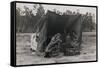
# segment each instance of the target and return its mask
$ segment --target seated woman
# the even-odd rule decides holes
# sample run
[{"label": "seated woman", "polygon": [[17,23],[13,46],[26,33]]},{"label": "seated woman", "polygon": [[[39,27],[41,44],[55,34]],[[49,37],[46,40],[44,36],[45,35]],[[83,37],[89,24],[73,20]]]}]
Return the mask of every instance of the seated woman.
[{"label": "seated woman", "polygon": [[43,57],[51,57],[58,56],[60,51],[60,46],[62,42],[61,38],[61,34],[59,33],[56,34],[52,37],[50,42],[46,48],[45,51],[45,56]]}]

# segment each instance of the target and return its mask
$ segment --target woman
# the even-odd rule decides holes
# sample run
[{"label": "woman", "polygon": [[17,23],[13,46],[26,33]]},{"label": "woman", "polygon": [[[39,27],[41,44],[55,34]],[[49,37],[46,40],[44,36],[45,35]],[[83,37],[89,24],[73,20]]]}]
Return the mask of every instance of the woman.
[{"label": "woman", "polygon": [[61,38],[61,34],[59,33],[56,34],[52,37],[50,42],[46,48],[45,51],[45,57],[51,57],[58,56],[60,51],[60,46],[62,42]]}]

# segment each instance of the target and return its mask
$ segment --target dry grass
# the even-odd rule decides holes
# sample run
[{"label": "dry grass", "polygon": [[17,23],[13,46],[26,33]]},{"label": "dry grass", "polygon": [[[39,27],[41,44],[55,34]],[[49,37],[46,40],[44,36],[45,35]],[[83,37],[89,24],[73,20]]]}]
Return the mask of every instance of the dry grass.
[{"label": "dry grass", "polygon": [[83,41],[81,46],[82,46],[81,54],[80,55],[72,56],[66,56],[51,58],[46,58],[35,55],[35,53],[32,53],[30,50],[30,43],[31,41],[30,40],[31,36],[29,35],[18,35],[17,33],[17,47],[16,45],[17,51],[16,49],[17,53],[16,51],[17,57],[17,65],[21,65],[36,64],[40,64],[55,63],[68,62],[72,62],[87,61],[92,61],[96,60],[96,33],[94,32],[90,33],[92,32],[84,32],[82,37]]}]

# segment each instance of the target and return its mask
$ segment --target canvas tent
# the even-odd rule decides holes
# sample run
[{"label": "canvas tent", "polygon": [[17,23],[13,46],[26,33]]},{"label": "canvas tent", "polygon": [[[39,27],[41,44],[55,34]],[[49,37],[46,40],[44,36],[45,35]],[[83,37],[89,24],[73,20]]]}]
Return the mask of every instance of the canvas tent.
[{"label": "canvas tent", "polygon": [[[56,12],[48,11],[46,15],[42,15],[40,19],[37,23],[34,28],[39,35],[38,36],[39,38],[37,39],[39,39],[37,47],[37,54],[42,54],[42,51],[43,53],[45,49],[49,43],[52,37],[53,36],[58,33],[60,33],[62,35],[63,39],[63,43],[66,43],[67,42],[66,39],[67,34],[71,34],[70,35],[73,40],[75,36],[73,35],[75,34],[77,36],[77,40],[78,46],[75,48],[79,48],[77,49],[79,50],[81,42],[82,35],[81,37],[82,33],[82,29],[81,31],[82,25],[83,20],[84,22],[85,17],[79,14],[77,15],[61,15],[54,13]],[[65,45],[64,48],[67,48],[65,46],[67,45]],[[74,34],[73,33],[74,31]],[[66,49],[65,50],[66,52]]]}]

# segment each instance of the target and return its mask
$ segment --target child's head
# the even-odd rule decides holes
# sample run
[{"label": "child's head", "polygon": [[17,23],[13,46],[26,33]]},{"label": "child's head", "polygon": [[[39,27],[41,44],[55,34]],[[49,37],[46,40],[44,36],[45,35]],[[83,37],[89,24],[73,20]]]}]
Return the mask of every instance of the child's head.
[{"label": "child's head", "polygon": [[70,39],[71,38],[69,32],[66,37],[68,39]]}]

